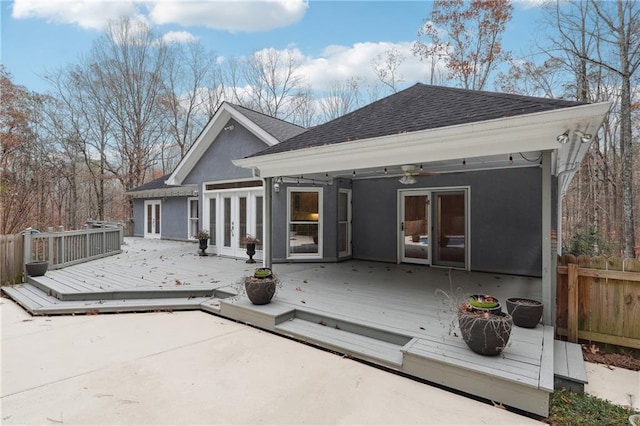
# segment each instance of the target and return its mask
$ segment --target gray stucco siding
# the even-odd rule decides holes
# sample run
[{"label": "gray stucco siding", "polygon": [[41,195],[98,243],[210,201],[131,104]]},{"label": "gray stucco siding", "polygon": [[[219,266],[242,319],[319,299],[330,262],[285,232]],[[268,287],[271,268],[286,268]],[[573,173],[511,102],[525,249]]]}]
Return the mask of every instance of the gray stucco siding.
[{"label": "gray stucco siding", "polygon": [[188,232],[188,204],[187,197],[167,197],[162,203],[161,211],[163,216],[161,224],[161,235],[163,239],[184,240],[189,239]]},{"label": "gray stucco siding", "polygon": [[222,131],[216,138],[184,180],[182,184],[199,184],[206,182],[240,179],[252,179],[252,170],[233,166],[232,160],[240,159],[265,149],[267,145],[245,128],[231,118],[224,127],[233,126],[233,130]]},{"label": "gray stucco siding", "polygon": [[[161,238],[165,239],[182,240],[188,240],[190,236],[188,235],[188,197],[168,197],[160,198],[154,197],[146,200],[159,200],[161,204]],[[134,236],[144,237],[145,223],[145,199],[133,199],[133,218],[134,222],[133,231]]]},{"label": "gray stucco siding", "polygon": [[144,236],[144,199],[135,198],[137,199],[133,199],[133,236],[140,236],[140,237]]},{"label": "gray stucco siding", "polygon": [[469,201],[471,262],[471,270],[535,276],[541,276],[541,168],[528,168],[496,170],[450,174],[417,178],[417,183],[408,187],[399,183],[397,179],[379,179],[359,180],[353,181],[353,258],[397,263],[398,189],[434,189],[448,187],[470,187],[470,197]]}]

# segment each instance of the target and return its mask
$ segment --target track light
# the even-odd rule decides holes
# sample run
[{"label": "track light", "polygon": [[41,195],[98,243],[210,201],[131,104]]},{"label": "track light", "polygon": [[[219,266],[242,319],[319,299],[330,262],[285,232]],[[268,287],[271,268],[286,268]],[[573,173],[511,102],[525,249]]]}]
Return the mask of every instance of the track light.
[{"label": "track light", "polygon": [[565,132],[557,136],[557,142],[561,143],[562,144],[566,144],[569,140],[569,130],[565,130]]},{"label": "track light", "polygon": [[590,143],[592,139],[592,134],[587,134],[582,132],[582,131],[577,130],[576,129],[575,134],[580,137],[581,144],[582,143]]}]

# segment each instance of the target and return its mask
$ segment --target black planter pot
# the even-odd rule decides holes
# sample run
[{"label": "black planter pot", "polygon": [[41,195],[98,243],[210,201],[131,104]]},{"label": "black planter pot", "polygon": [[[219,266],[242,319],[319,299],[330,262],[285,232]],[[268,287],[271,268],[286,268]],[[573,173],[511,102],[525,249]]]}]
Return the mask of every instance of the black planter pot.
[{"label": "black planter pot", "polygon": [[262,305],[270,303],[270,302],[275,294],[277,281],[273,275],[268,276],[263,278],[259,278],[254,276],[246,277],[244,283],[246,292],[249,299],[254,305]]},{"label": "black planter pot", "polygon": [[28,275],[33,277],[44,276],[48,268],[48,261],[36,261],[34,262],[30,262],[25,264],[26,270]]},{"label": "black planter pot", "polygon": [[248,242],[250,243],[246,243],[246,252],[249,257],[249,259],[245,262],[248,263],[256,263],[256,262],[253,258],[256,252],[256,243],[254,242]]},{"label": "black planter pot", "polygon": [[535,328],[541,320],[543,312],[543,304],[539,301],[531,299],[521,298],[509,298],[507,301],[507,311],[512,316],[514,324],[520,327],[529,328]]},{"label": "black planter pot", "polygon": [[470,349],[478,354],[494,356],[500,354],[507,345],[510,337],[513,321],[511,316],[504,313],[494,314],[479,312],[469,312],[461,310],[458,313],[459,326],[463,339]]},{"label": "black planter pot", "polygon": [[205,251],[208,247],[208,239],[199,239],[199,248],[201,252],[198,254],[201,256],[208,256],[208,255]]}]

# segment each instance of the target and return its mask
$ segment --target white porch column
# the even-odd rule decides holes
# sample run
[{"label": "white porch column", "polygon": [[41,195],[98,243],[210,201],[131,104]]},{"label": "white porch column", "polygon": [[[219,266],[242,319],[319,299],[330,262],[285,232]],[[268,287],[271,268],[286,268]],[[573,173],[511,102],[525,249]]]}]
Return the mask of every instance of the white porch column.
[{"label": "white porch column", "polygon": [[556,300],[555,277],[553,276],[556,272],[553,266],[556,262],[552,259],[551,226],[552,201],[551,180],[551,151],[544,151],[542,159],[542,213],[541,211],[542,222],[542,300],[544,308],[542,321],[544,325],[555,325]]},{"label": "white porch column", "polygon": [[273,178],[264,178],[263,190],[264,188],[264,209],[263,218],[264,222],[263,227],[264,233],[263,240],[263,266],[267,268],[272,268],[272,202]]}]

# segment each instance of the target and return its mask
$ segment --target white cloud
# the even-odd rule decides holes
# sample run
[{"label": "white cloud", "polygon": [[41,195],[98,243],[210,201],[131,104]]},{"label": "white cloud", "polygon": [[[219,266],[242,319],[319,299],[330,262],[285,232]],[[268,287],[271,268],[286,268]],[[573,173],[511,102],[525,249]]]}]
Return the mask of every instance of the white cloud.
[{"label": "white cloud", "polygon": [[302,0],[276,0],[272,1],[189,1],[185,2],[175,1],[161,1],[149,3],[150,19],[157,24],[168,24],[173,23],[185,26],[201,26],[235,32],[258,32],[286,26],[296,23],[303,17],[308,7],[307,2]]},{"label": "white cloud", "polygon": [[300,71],[306,76],[314,89],[319,90],[327,90],[335,80],[344,80],[354,76],[360,78],[364,84],[373,84],[378,81],[371,63],[378,56],[394,48],[398,50],[403,57],[403,61],[398,68],[397,75],[402,78],[404,87],[419,81],[424,82],[427,78],[429,70],[427,65],[414,56],[411,50],[413,42],[392,43],[388,42],[367,43],[357,43],[351,46],[330,45],[325,48],[319,57],[304,57]]},{"label": "white cloud", "polygon": [[186,31],[170,31],[162,36],[162,40],[166,43],[170,44],[173,43],[190,43],[195,42],[198,38],[192,34]]},{"label": "white cloud", "polygon": [[139,14],[134,1],[101,1],[79,0],[15,0],[13,4],[12,17],[17,19],[32,18],[41,18],[50,22],[66,24],[75,24],[86,29],[104,29],[108,21],[124,15],[139,18]]},{"label": "white cloud", "polygon": [[291,25],[302,19],[309,5],[305,0],[264,0],[242,1],[125,0],[14,0],[12,17],[17,19],[38,18],[57,23],[74,24],[87,29],[104,29],[109,21],[125,16],[158,24],[177,24],[184,27],[199,26],[235,32],[258,32]]}]

